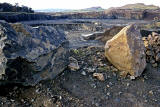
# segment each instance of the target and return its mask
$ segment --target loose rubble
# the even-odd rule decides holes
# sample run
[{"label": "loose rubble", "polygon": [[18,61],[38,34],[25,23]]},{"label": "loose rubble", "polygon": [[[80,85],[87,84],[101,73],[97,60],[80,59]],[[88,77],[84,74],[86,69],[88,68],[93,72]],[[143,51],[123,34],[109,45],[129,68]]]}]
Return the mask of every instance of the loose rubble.
[{"label": "loose rubble", "polygon": [[[42,106],[53,107],[64,107],[62,106],[69,107],[75,106],[82,107],[92,107],[96,106],[102,107],[107,106],[105,107],[116,106],[121,107],[133,105],[130,107],[134,107],[140,104],[140,107],[158,107],[160,99],[159,80],[160,73],[153,71],[153,69],[145,72],[137,79],[131,81],[130,76],[123,78],[119,77],[118,73],[114,66],[105,58],[104,53],[104,47],[85,47],[83,48],[79,48],[75,51],[71,49],[71,54],[73,58],[75,58],[78,62],[78,64],[81,68],[75,72],[68,69],[64,69],[66,70],[54,79],[47,81],[43,81],[39,83],[33,87],[24,87],[17,86],[11,87],[9,86],[2,90],[4,88],[0,87],[0,94],[6,93],[5,97],[1,98],[0,102],[4,107],[13,106],[19,107],[23,106],[29,107],[27,106],[36,107]],[[94,77],[93,78],[93,74],[103,74],[105,80],[103,81],[98,80],[98,78]],[[9,87],[12,88],[8,91]],[[104,66],[98,66],[102,64]],[[154,77],[157,75],[157,78]]]},{"label": "loose rubble", "polygon": [[146,56],[146,60],[147,62],[152,64],[152,66],[156,68],[156,66],[157,68],[160,61],[160,34],[153,32],[151,32],[153,33],[147,36],[149,37],[144,37],[141,39],[145,42],[144,43],[146,50],[145,49]]}]

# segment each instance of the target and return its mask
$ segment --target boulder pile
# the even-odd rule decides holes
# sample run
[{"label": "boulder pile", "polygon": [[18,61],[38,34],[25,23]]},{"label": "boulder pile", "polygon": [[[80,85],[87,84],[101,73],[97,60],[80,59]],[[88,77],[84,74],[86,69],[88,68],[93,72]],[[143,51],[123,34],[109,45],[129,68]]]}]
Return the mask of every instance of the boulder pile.
[{"label": "boulder pile", "polygon": [[131,25],[124,27],[122,30],[106,43],[105,48],[105,55],[110,62],[117,68],[121,71],[122,76],[127,76],[125,75],[129,74],[132,76],[137,77],[141,75],[141,74],[144,70],[146,66],[146,62],[145,49],[140,32],[137,30],[135,25]]},{"label": "boulder pile", "polygon": [[147,62],[152,64],[153,67],[157,67],[159,62],[160,62],[160,34],[153,32],[151,32],[153,33],[147,36],[149,37],[143,37],[142,39],[144,42],[144,44],[146,48],[145,52],[146,54],[146,60]]}]

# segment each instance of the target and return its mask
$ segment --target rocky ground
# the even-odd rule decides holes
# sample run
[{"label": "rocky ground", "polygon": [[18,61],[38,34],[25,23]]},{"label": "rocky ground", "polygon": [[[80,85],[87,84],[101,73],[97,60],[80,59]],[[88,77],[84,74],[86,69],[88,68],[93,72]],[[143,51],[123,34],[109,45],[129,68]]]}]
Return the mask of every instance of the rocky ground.
[{"label": "rocky ground", "polygon": [[[19,84],[8,83],[8,85],[2,85],[1,83],[0,90],[0,106],[5,107],[159,107],[160,103],[160,87],[159,83],[160,81],[159,75],[160,77],[160,65],[157,63],[157,67],[153,67],[149,62],[146,68],[142,75],[136,79],[129,75],[126,77],[121,77],[117,69],[105,58],[104,53],[104,44],[103,39],[84,40],[83,35],[87,35],[95,32],[90,30],[89,31],[85,30],[85,33],[82,29],[81,31],[66,31],[65,33],[69,42],[70,51],[69,52],[70,58],[69,66],[60,74],[55,78],[51,80],[42,81],[35,86],[23,86]],[[106,32],[104,33],[113,37],[114,30],[112,31]],[[110,38],[106,37],[105,40]],[[103,41],[101,42],[97,40]]]},{"label": "rocky ground", "polygon": [[117,73],[118,70],[111,65],[104,56],[104,47],[94,47],[88,46],[90,47],[85,47],[77,49],[70,50],[70,55],[78,61],[79,69],[75,71],[73,71],[68,68],[61,74],[53,80],[49,81],[44,81],[38,84],[34,87],[23,87],[15,84],[14,86],[9,85],[2,88],[0,92],[1,98],[0,102],[2,107],[11,107],[9,106],[18,107],[75,107],[105,107],[103,106],[112,107],[158,107],[160,104],[160,88],[159,84],[160,80],[159,75],[160,77],[160,72],[156,68],[152,68],[151,64],[148,64],[146,69],[142,76],[134,80],[130,75],[125,78],[121,78]]},{"label": "rocky ground", "polygon": [[[0,19],[8,22],[0,21],[0,107],[160,107],[160,86],[159,84],[160,80],[160,35],[155,33],[149,36],[147,35],[154,31],[159,32],[160,24],[158,21],[160,18],[160,8],[156,6],[150,6],[142,4],[132,4],[117,8],[97,12],[57,13],[29,13],[31,14],[20,12],[0,12]],[[124,26],[135,23],[136,23],[140,29],[143,36],[147,36],[143,40],[146,48],[145,52],[146,56],[147,64],[146,68],[140,77],[134,78],[136,77],[128,75],[125,77],[121,77],[122,73],[111,64],[106,58],[104,52],[104,44],[121,30],[121,26]],[[12,23],[6,23],[9,22],[19,22],[24,24]],[[82,37],[87,35],[93,35],[88,38]],[[116,58],[115,62],[118,62]]]}]

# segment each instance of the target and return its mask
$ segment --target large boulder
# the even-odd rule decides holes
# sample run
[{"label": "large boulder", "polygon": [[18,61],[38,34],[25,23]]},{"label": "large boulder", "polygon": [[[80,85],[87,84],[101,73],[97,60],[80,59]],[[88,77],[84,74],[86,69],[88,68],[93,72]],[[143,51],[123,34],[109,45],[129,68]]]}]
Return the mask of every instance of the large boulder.
[{"label": "large boulder", "polygon": [[86,37],[83,38],[86,40],[99,40],[104,43],[106,43],[107,40],[109,40],[121,30],[123,30],[121,29],[125,26],[114,26],[108,29],[106,29],[104,33],[95,33]]},{"label": "large boulder", "polygon": [[145,49],[140,32],[137,29],[136,31],[135,25],[131,25],[124,27],[121,31],[110,40],[108,41],[107,42],[105,46],[105,55],[112,64],[121,71],[122,75],[125,76],[129,73],[131,75],[135,77],[140,76],[141,74],[144,70],[146,66]]},{"label": "large boulder", "polygon": [[122,30],[124,26],[114,26],[104,32],[102,35],[102,37],[96,39],[102,41],[103,43],[107,43],[105,42],[109,40],[120,31]]},{"label": "large boulder", "polygon": [[68,64],[68,41],[66,40],[64,32],[53,27],[45,27],[41,26],[37,28],[33,28],[29,26],[21,24],[9,24],[5,22],[1,21],[0,22],[0,80],[4,81],[0,83],[10,82],[21,83],[25,85],[34,85],[38,83],[39,81],[48,79],[52,79],[66,68]]}]

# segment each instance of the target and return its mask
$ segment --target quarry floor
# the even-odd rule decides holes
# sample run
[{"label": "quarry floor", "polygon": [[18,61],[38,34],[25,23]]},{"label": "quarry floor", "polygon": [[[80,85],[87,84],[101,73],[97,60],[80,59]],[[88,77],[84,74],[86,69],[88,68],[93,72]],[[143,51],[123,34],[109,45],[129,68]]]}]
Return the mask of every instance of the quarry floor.
[{"label": "quarry floor", "polygon": [[[160,86],[159,84],[160,80],[159,75],[160,77],[160,72],[156,69],[151,67],[149,63],[146,68],[146,69],[142,75],[134,80],[131,80],[129,74],[125,79],[119,76],[118,72],[113,72],[115,68],[110,64],[104,56],[104,51],[103,47],[95,47],[87,46],[85,47],[71,50],[71,56],[75,58],[79,62],[80,69],[76,71],[72,71],[69,69],[67,69],[53,80],[44,81],[38,84],[34,87],[27,87],[16,85],[0,86],[0,103],[2,107],[160,107]],[[93,73],[101,73],[104,77],[104,81],[101,81],[93,76]]]},{"label": "quarry floor", "polygon": [[[131,78],[129,75],[124,78],[119,76],[119,72],[114,68],[104,56],[104,44],[97,41],[86,41],[79,35],[82,35],[81,32],[69,32],[67,37],[70,41],[70,56],[77,60],[80,67],[80,69],[75,71],[71,71],[68,67],[64,72],[60,74],[53,80],[49,80],[40,82],[40,83],[33,87],[29,87],[22,86],[18,84],[9,84],[4,86],[0,86],[0,106],[3,107],[159,107],[160,105],[160,71],[160,67],[154,69],[149,63],[141,76],[133,80],[129,78]],[[93,76],[94,73],[99,73],[103,75],[104,81],[98,79]],[[85,34],[94,33],[92,32],[88,32]]]}]

